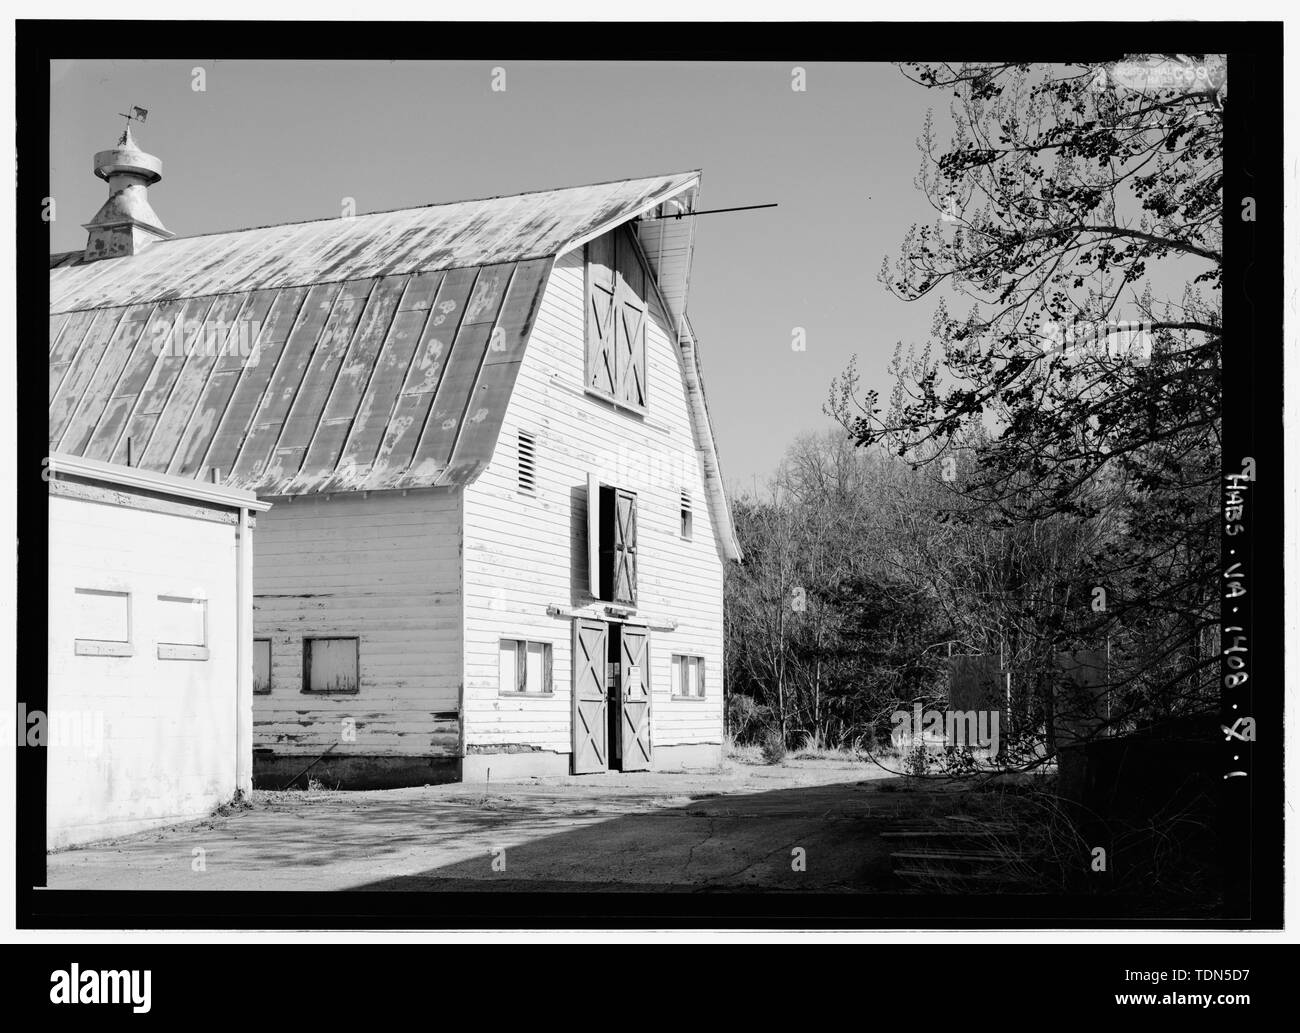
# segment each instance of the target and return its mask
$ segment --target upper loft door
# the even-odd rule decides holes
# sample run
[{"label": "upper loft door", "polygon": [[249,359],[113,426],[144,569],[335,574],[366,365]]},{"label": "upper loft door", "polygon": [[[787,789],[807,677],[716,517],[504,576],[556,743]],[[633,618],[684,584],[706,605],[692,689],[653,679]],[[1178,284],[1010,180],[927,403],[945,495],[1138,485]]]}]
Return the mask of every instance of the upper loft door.
[{"label": "upper loft door", "polygon": [[586,351],[586,390],[619,407],[643,414],[648,411],[648,389],[646,359],[647,297],[649,284],[632,234],[624,227],[618,227],[586,244],[585,325]]},{"label": "upper loft door", "polygon": [[647,407],[646,332],[647,309],[645,277],[630,233],[624,231],[616,235],[616,248],[618,271],[614,303],[614,345],[616,353],[617,397],[624,405],[643,412]]},{"label": "upper loft door", "polygon": [[608,629],[604,621],[574,618],[572,709],[572,773],[579,774],[607,770],[608,754],[606,707]]},{"label": "upper loft door", "polygon": [[650,680],[648,646],[650,632],[646,628],[622,623],[619,636],[620,646],[619,671],[622,694],[620,709],[620,766],[622,771],[649,770],[652,762]]},{"label": "upper loft door", "polygon": [[601,485],[600,531],[601,599],[624,605],[635,606],[637,601],[637,496],[635,492],[606,485]]},{"label": "upper loft door", "polygon": [[637,604],[637,496],[635,492],[600,483],[594,475],[589,474],[587,525],[588,539],[589,591],[593,599],[633,607]]}]

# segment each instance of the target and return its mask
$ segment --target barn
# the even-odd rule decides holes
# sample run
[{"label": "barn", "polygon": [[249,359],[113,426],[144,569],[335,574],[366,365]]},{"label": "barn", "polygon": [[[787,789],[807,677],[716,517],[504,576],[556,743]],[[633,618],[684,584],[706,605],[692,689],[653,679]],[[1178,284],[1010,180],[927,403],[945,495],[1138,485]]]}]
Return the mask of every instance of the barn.
[{"label": "barn", "polygon": [[50,445],[63,453],[250,492],[274,507],[260,517],[253,571],[254,778],[276,788],[312,778],[340,788],[717,765],[723,740],[723,564],[739,557],[705,398],[698,347],[686,310],[700,177],[696,171],[189,237],[171,237],[148,205],[147,190],[162,170],[126,136],[104,168],[118,203],[91,223],[87,251],[51,256],[51,369],[65,369],[52,391]]}]

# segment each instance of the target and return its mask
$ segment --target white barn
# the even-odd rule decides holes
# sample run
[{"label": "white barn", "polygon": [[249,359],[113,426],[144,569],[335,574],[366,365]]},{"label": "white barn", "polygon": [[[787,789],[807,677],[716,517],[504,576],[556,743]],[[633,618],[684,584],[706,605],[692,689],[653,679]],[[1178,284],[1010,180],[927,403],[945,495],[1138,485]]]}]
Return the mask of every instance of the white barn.
[{"label": "white barn", "polygon": [[55,453],[49,460],[49,573],[48,705],[45,715],[27,715],[29,744],[47,746],[47,848],[57,848],[202,816],[252,788],[252,529],[256,513],[268,507],[248,492]]},{"label": "white barn", "polygon": [[[137,225],[91,255],[53,256],[51,274],[52,366],[65,368],[51,401],[51,448],[255,492],[276,506],[261,518],[254,574],[255,779],[274,788],[308,776],[346,788],[530,775],[715,765],[722,746],[722,564],[739,557],[705,402],[697,346],[685,311],[700,174],[685,173],[188,238],[147,237]],[[126,140],[113,167],[145,188],[161,169]]]}]

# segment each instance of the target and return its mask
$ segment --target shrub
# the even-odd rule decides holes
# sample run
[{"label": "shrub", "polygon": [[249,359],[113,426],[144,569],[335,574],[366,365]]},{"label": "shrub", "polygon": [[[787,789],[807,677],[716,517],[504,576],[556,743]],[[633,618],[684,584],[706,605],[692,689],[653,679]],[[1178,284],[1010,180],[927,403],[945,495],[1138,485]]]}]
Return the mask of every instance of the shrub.
[{"label": "shrub", "polygon": [[786,757],[787,749],[784,736],[779,728],[770,728],[764,734],[761,744],[761,749],[764,760],[770,765],[774,765],[782,763]]},{"label": "shrub", "polygon": [[964,745],[959,747],[946,746],[940,765],[944,774],[952,776],[965,776],[975,773],[978,769],[978,764],[972,751],[969,747]]},{"label": "shrub", "polygon": [[912,776],[922,776],[926,774],[930,765],[930,761],[925,743],[917,740],[904,755],[904,768]]},{"label": "shrub", "polygon": [[727,700],[728,728],[734,740],[739,743],[749,741],[756,728],[769,711],[767,707],[760,705],[750,696],[738,693],[728,695]]}]

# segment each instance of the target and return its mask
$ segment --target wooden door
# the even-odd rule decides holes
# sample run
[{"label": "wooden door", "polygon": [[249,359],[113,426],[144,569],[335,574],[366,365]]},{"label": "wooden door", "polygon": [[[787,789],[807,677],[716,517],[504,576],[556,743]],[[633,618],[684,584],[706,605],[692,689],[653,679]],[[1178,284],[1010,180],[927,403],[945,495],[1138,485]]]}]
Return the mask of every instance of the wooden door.
[{"label": "wooden door", "polygon": [[615,269],[616,260],[613,234],[606,234],[588,243],[586,250],[586,280],[587,286],[586,339],[587,345],[586,368],[587,386],[604,395],[614,397],[619,386],[615,340],[617,280]]},{"label": "wooden door", "polygon": [[600,485],[597,513],[599,542],[598,557],[600,566],[599,593],[596,598],[620,604],[635,606],[637,598],[637,496],[635,492],[607,485]]},{"label": "wooden door", "polygon": [[644,411],[647,405],[646,346],[647,303],[646,275],[630,231],[619,227],[586,244],[586,380],[588,388],[619,404]]},{"label": "wooden door", "polygon": [[608,770],[606,675],[608,633],[606,622],[576,618],[574,624],[572,706],[572,773],[579,774]]},{"label": "wooden door", "polygon": [[620,677],[622,694],[621,703],[620,737],[621,771],[647,770],[651,768],[652,743],[651,738],[651,700],[648,645],[650,632],[646,628],[624,624],[620,630]]},{"label": "wooden door", "polygon": [[635,493],[624,489],[616,489],[614,501],[614,533],[612,546],[613,552],[613,590],[610,597],[614,602],[635,605],[637,597],[637,518],[636,507],[637,497]]},{"label": "wooden door", "polygon": [[615,294],[614,334],[616,357],[617,397],[619,401],[640,409],[646,408],[646,311],[644,273],[628,232],[624,231],[617,235],[617,258],[618,272]]}]

